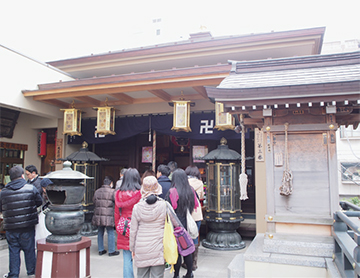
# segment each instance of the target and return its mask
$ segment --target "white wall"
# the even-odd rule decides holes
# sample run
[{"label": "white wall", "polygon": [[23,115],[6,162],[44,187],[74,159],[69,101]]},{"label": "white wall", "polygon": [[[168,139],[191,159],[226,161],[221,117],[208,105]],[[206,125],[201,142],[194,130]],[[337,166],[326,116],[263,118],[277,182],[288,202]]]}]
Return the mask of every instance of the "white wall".
[{"label": "white wall", "polygon": [[57,107],[36,101],[33,101],[32,98],[25,98],[23,95],[22,90],[33,90],[38,89],[37,84],[51,83],[53,82],[73,80],[73,78],[52,69],[43,64],[34,61],[10,50],[0,45],[0,106],[6,107],[49,118],[59,118],[63,115]]}]

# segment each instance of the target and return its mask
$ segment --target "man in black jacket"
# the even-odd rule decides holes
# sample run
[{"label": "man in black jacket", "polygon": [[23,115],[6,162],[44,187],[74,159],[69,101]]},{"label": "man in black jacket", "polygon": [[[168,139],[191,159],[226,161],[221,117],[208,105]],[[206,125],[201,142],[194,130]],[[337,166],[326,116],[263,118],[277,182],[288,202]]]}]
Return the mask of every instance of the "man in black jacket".
[{"label": "man in black jacket", "polygon": [[23,250],[25,258],[27,273],[29,275],[35,275],[36,260],[35,249],[35,225],[38,224],[38,220],[37,207],[42,204],[42,199],[37,189],[32,185],[27,183],[24,177],[24,169],[19,166],[15,166],[9,170],[10,181],[0,193],[0,210],[3,214],[4,222],[4,228],[6,232],[6,236],[9,252],[9,273],[3,277],[19,277],[20,267],[20,251]]},{"label": "man in black jacket", "polygon": [[43,197],[43,190],[41,186],[41,181],[39,177],[37,168],[33,165],[29,165],[25,167],[25,173],[28,179],[27,181],[29,184],[33,184],[37,189],[42,197]]},{"label": "man in black jacket", "polygon": [[170,173],[170,168],[167,166],[163,164],[160,164],[157,168],[157,172],[156,176],[158,180],[158,182],[162,187],[162,194],[159,195],[159,197],[165,199],[166,196],[171,186],[171,181],[168,177]]}]

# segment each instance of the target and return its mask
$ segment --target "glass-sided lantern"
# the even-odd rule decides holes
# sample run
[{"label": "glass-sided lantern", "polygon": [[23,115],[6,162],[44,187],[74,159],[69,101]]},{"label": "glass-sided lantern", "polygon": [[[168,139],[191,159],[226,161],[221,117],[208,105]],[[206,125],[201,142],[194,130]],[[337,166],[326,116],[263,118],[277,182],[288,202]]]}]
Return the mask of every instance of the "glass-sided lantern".
[{"label": "glass-sided lantern", "polygon": [[209,248],[219,250],[232,250],[245,248],[245,244],[237,231],[243,218],[241,214],[240,187],[239,180],[241,155],[235,151],[228,148],[226,139],[222,138],[217,149],[210,152],[201,159],[207,161],[207,200],[208,204],[206,210],[206,220],[210,230],[206,237],[202,242],[203,246]]},{"label": "glass-sided lantern", "polygon": [[64,111],[64,121],[63,134],[73,136],[75,135],[80,136],[82,135],[81,130],[81,115],[82,111],[78,109],[72,108],[68,108],[70,109],[61,109],[59,110]]},{"label": "glass-sided lantern", "polygon": [[174,112],[173,117],[173,126],[170,130],[180,131],[191,132],[190,123],[190,109],[191,101],[179,100],[181,101],[173,101]]},{"label": "glass-sided lantern", "polygon": [[98,110],[97,111],[97,128],[96,133],[98,134],[105,135],[112,134],[110,135],[115,135],[115,108],[106,106],[107,107],[96,107],[92,109]]},{"label": "glass-sided lantern", "polygon": [[235,126],[235,120],[233,116],[229,113],[225,113],[224,110],[224,104],[219,102],[215,102],[215,124],[216,124],[214,128],[215,128],[222,131],[230,129],[230,130],[234,130]]}]

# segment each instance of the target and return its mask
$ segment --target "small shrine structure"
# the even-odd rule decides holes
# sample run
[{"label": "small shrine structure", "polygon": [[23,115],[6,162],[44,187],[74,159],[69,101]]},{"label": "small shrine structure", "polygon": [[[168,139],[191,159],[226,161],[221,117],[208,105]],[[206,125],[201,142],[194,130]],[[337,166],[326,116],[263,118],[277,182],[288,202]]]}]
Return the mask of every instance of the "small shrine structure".
[{"label": "small shrine structure", "polygon": [[340,125],[354,125],[355,129],[360,121],[360,51],[340,54],[305,56],[244,62],[230,61],[232,68],[229,76],[216,87],[206,87],[207,94],[212,101],[223,103],[226,111],[243,120],[244,128],[253,128],[255,132],[254,144],[255,152],[256,214],[257,235],[245,254],[245,275],[267,277],[272,274],[266,273],[269,269],[258,264],[273,263],[281,270],[281,266],[292,267],[295,272],[297,266],[307,266],[315,272],[303,273],[311,276],[325,263],[324,258],[332,258],[334,242],[331,233],[334,211],[339,210],[338,169],[335,132]]}]

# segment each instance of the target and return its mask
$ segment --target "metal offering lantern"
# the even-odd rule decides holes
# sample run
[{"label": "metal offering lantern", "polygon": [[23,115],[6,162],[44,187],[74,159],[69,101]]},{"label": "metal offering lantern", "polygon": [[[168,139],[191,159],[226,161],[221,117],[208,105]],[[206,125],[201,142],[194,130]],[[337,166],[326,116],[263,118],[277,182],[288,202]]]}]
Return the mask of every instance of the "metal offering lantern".
[{"label": "metal offering lantern", "polygon": [[81,148],[77,151],[69,155],[65,158],[59,159],[59,160],[72,162],[74,170],[90,176],[94,177],[94,179],[84,180],[84,184],[85,190],[84,198],[82,202],[83,210],[85,214],[85,218],[83,226],[80,232],[83,236],[97,235],[97,228],[93,226],[91,222],[93,215],[94,210],[93,197],[96,190],[98,186],[97,175],[98,177],[98,162],[107,161],[109,159],[101,158],[93,152],[89,151],[88,147],[88,143],[84,141]]},{"label": "metal offering lantern", "polygon": [[51,180],[53,184],[47,186],[46,191],[48,197],[51,204],[49,206],[50,211],[46,213],[45,222],[46,227],[52,234],[46,238],[46,242],[53,243],[70,243],[80,241],[82,237],[79,233],[84,222],[84,213],[82,209],[82,203],[85,191],[84,180],[93,178],[82,173],[71,169],[71,162],[67,161],[63,163],[63,169],[51,173],[43,177]]},{"label": "metal offering lantern", "polygon": [[241,214],[240,189],[239,179],[241,155],[235,151],[228,148],[226,139],[222,138],[217,149],[210,152],[201,159],[207,161],[207,197],[206,220],[210,231],[202,242],[203,246],[211,249],[222,250],[233,250],[245,248],[245,244],[237,230],[244,219]]}]

